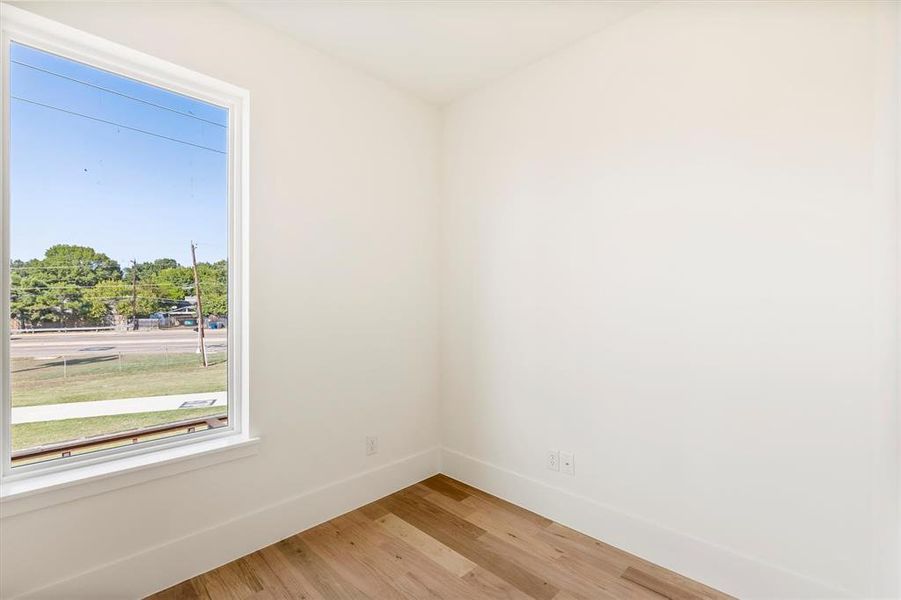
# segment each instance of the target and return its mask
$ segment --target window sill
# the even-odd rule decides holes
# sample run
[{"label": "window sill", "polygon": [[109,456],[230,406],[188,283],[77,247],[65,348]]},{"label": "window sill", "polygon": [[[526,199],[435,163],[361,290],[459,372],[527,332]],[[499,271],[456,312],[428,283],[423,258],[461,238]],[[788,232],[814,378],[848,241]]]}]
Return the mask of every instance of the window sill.
[{"label": "window sill", "polygon": [[6,480],[0,486],[0,519],[81,498],[95,495],[165,477],[206,467],[256,454],[260,438],[252,438],[239,434],[223,437],[83,466],[66,470]]}]

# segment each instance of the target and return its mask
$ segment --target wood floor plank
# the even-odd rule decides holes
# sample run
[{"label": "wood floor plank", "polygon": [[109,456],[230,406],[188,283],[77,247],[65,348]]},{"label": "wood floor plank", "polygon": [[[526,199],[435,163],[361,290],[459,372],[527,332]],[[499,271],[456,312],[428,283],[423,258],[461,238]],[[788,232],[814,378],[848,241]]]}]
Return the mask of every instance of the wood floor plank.
[{"label": "wood floor plank", "polygon": [[466,558],[427,534],[409,524],[392,513],[389,513],[376,521],[387,531],[401,540],[409,544],[456,576],[464,575],[476,567],[475,563]]},{"label": "wood floor plank", "polygon": [[432,492],[424,496],[424,499],[452,513],[461,518],[465,519],[476,510],[469,505],[459,502],[437,492]]},{"label": "wood floor plank", "polygon": [[735,600],[734,598],[715,589],[643,560],[642,565],[637,567],[631,566],[624,571],[622,577],[674,600]]},{"label": "wood floor plank", "polygon": [[548,583],[540,574],[530,572],[520,567],[505,556],[494,551],[479,543],[478,538],[486,531],[430,503],[398,493],[383,500],[387,509],[401,518],[430,535],[475,563],[489,570],[496,575],[537,600],[550,600],[559,590]]},{"label": "wood floor plank", "polygon": [[[628,554],[615,555],[608,553],[606,549],[602,548],[592,553],[590,548],[586,548],[566,538],[562,538],[551,535],[548,531],[542,530],[536,536],[550,544],[556,544],[557,549],[563,551],[564,555],[554,561],[559,567],[576,576],[579,580],[586,581],[606,589],[614,589],[617,595],[632,598],[645,598],[649,600],[659,600],[658,595],[634,583],[620,577],[624,569],[628,566],[627,562],[635,558]],[[618,582],[611,586],[612,581]]]},{"label": "wood floor plank", "polygon": [[686,589],[634,567],[628,567],[622,575],[622,578],[637,584],[671,600],[701,600],[701,597]]},{"label": "wood floor plank", "polygon": [[456,600],[466,598],[479,598],[478,593],[470,587],[463,578],[457,577],[425,556],[419,551],[395,538],[390,536],[379,547],[393,562],[407,570],[407,576],[429,592],[430,596],[450,600]]},{"label": "wood floor plank", "polygon": [[382,516],[388,512],[380,505],[376,502],[365,505],[356,511],[374,520]]},{"label": "wood floor plank", "polygon": [[218,600],[245,600],[254,594],[263,590],[264,588],[257,575],[248,565],[244,558],[241,558],[200,576],[200,580],[211,598]]},{"label": "wood floor plank", "polygon": [[293,600],[326,600],[307,579],[302,570],[292,567],[284,553],[278,550],[276,546],[272,545],[264,548],[257,552],[271,570],[281,584],[289,593]]},{"label": "wood floor plank", "polygon": [[601,541],[554,522],[540,536],[548,536],[548,540],[558,544],[567,553],[568,561],[584,570],[601,570],[607,573],[621,573],[630,567],[638,568],[663,580],[685,589],[706,600],[728,600],[732,597],[708,586],[682,576]]},{"label": "wood floor plank", "polygon": [[441,594],[438,590],[434,589],[424,582],[412,572],[409,572],[396,580],[396,585],[411,597],[420,600],[445,600],[445,596]]},{"label": "wood floor plank", "polygon": [[574,593],[567,590],[561,590],[553,600],[591,600],[590,598],[580,595]]},{"label": "wood floor plank", "polygon": [[579,532],[555,523],[538,534],[539,538],[564,550],[568,558],[575,561],[589,564],[602,571],[619,576],[628,566],[639,566],[644,563],[640,558],[599,541]]},{"label": "wood floor plank", "polygon": [[[456,481],[441,475],[449,483],[456,486],[469,493],[472,498],[486,501],[522,519],[527,520],[540,527],[546,527],[553,523],[553,521],[507,501],[461,482]],[[475,503],[478,500],[468,499],[460,501],[465,504]]]},{"label": "wood floor plank", "polygon": [[602,550],[594,551],[568,539],[555,536],[546,531],[535,533],[537,538],[563,552],[563,556],[559,560],[565,563],[570,570],[585,573],[584,577],[601,576],[609,578],[618,578],[627,567],[634,564],[624,557],[616,555],[605,555]]},{"label": "wood floor plank", "polygon": [[352,512],[332,520],[347,530],[352,530],[359,538],[365,540],[367,548],[378,547],[377,555],[374,560],[390,561],[399,572],[406,572],[400,577],[397,585],[409,593],[414,593],[416,598],[455,600],[479,598],[462,580],[415,548],[387,532],[381,525],[356,512]]},{"label": "wood floor plank", "polygon": [[468,506],[478,507],[464,519],[503,539],[511,545],[548,560],[554,560],[564,555],[563,551],[554,544],[550,544],[538,535],[545,530],[531,521],[527,520],[503,510],[491,503],[473,497],[474,502]]},{"label": "wood floor plank", "polygon": [[504,580],[498,577],[493,573],[481,567],[477,567],[463,577],[464,580],[480,598],[485,598],[509,600],[531,600],[533,597],[524,593]]},{"label": "wood floor plank", "polygon": [[310,582],[319,593],[328,600],[364,600],[371,598],[342,578],[328,562],[315,553],[306,542],[301,539],[300,534],[277,543],[278,548],[296,568],[304,572]]},{"label": "wood floor plank", "polygon": [[331,565],[338,574],[371,597],[381,600],[409,600],[409,597],[392,584],[395,577],[404,573],[392,572],[377,561],[373,561],[367,554],[365,542],[333,524],[329,521],[305,533],[304,538],[311,548]]},{"label": "wood floor plank", "polygon": [[246,598],[246,600],[279,600],[279,596],[278,596],[273,592],[267,589],[265,589],[251,595]]},{"label": "wood floor plank", "polygon": [[438,475],[151,596],[153,600],[615,600],[731,600],[729,596],[444,475]]},{"label": "wood floor plank", "polygon": [[408,515],[419,520],[423,520],[431,524],[433,528],[474,539],[484,534],[485,530],[418,496],[407,493],[405,489],[380,501],[387,511],[407,520],[404,515]]},{"label": "wood floor plank", "polygon": [[483,528],[495,537],[480,538],[487,543],[494,539],[502,540],[506,545],[531,556],[527,557],[506,547],[496,549],[531,570],[541,570],[556,587],[574,592],[578,591],[581,596],[590,598],[603,594],[608,597],[650,597],[646,590],[620,580],[621,568],[613,567],[606,571],[593,568],[582,570],[571,559],[573,548],[566,552],[553,537],[545,535],[545,527],[539,526],[535,520],[522,518],[517,514],[502,510],[494,503],[472,496],[468,504],[479,508],[466,518]]},{"label": "wood floor plank", "polygon": [[456,501],[461,501],[471,496],[468,492],[454,485],[447,479],[437,475],[422,481],[423,485]]},{"label": "wood floor plank", "polygon": [[491,519],[501,522],[514,529],[532,532],[542,531],[551,524],[542,517],[536,519],[534,514],[517,507],[518,511],[513,511],[509,509],[504,501],[495,497],[471,496],[459,504],[472,508],[474,512],[481,512]]},{"label": "wood floor plank", "polygon": [[154,596],[155,600],[210,600],[206,590],[197,578],[193,578],[161,591]]},{"label": "wood floor plank", "polygon": [[275,600],[296,600],[265,560],[259,550],[236,561],[240,564],[249,572],[253,573],[261,586],[263,591],[267,592],[268,596]]},{"label": "wood floor plank", "polygon": [[620,578],[618,573],[616,576],[602,573],[593,573],[589,576],[570,567],[568,561],[548,560],[510,545],[508,541],[487,533],[479,539],[481,544],[498,553],[503,554],[509,559],[528,571],[537,571],[558,590],[566,590],[581,596],[598,600],[605,599],[610,600],[629,599],[660,600],[646,590]]},{"label": "wood floor plank", "polygon": [[581,555],[568,554],[564,557],[554,561],[555,565],[575,577],[577,581],[584,582],[597,586],[618,598],[628,598],[638,600],[661,600],[657,594],[633,582],[621,578],[621,573],[616,573],[615,569],[605,568],[598,568],[598,562],[594,559]]},{"label": "wood floor plank", "polygon": [[395,538],[389,536],[389,539],[382,543],[381,547],[394,561],[408,569],[408,576],[417,580],[435,596],[448,600],[477,599],[482,597],[479,592],[466,577],[457,577],[427,557],[417,550]]}]

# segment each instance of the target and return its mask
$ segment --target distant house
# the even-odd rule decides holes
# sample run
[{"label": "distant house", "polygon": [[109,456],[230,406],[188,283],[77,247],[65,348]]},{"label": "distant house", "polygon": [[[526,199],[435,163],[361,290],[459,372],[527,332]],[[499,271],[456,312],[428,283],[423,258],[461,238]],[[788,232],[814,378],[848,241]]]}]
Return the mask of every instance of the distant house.
[{"label": "distant house", "polygon": [[[153,314],[151,318],[158,319],[160,328],[183,327],[197,327],[197,320],[196,301],[193,296],[181,301],[177,302],[167,311]],[[211,329],[223,329],[227,327],[228,319],[217,315],[210,315],[204,321],[205,325]]]},{"label": "distant house", "polygon": [[166,328],[184,326],[193,327],[197,325],[197,315],[195,303],[187,300],[175,302],[168,311],[156,313],[152,316],[160,321],[160,328]]}]

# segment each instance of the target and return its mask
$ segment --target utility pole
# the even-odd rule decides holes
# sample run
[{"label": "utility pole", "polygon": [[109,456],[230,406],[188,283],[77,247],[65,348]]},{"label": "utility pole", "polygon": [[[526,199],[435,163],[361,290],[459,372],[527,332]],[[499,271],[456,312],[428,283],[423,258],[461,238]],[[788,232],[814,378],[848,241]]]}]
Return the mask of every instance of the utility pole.
[{"label": "utility pole", "polygon": [[137,292],[136,288],[137,278],[137,267],[136,260],[132,259],[132,308],[133,330],[138,331],[137,306]]},{"label": "utility pole", "polygon": [[196,245],[191,241],[191,251],[196,300],[198,331],[198,340],[202,361],[203,368],[208,366],[204,342],[204,328],[202,312],[201,291],[197,269],[196,254]]}]

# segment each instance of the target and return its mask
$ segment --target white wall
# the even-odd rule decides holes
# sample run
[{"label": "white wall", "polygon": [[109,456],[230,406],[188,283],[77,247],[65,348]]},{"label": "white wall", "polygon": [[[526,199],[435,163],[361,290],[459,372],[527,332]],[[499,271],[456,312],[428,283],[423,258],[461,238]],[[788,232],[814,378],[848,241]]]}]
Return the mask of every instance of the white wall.
[{"label": "white wall", "polygon": [[[661,3],[451,106],[445,122],[442,419],[446,471],[743,597],[888,596],[898,592],[897,251],[897,96],[891,86],[898,68],[892,3]],[[544,469],[546,448],[575,451],[575,478]]]},{"label": "white wall", "polygon": [[[6,598],[47,585],[37,596],[52,598],[125,598],[152,592],[425,476],[437,470],[437,160],[439,115],[436,109],[336,63],[224,8],[193,3],[126,4],[26,3],[23,8],[249,89],[252,108],[251,137],[251,364],[252,430],[264,440],[257,456],[4,519],[0,523],[0,596]],[[380,436],[380,454],[364,456],[364,435]],[[347,480],[380,465],[384,470]]]}]

